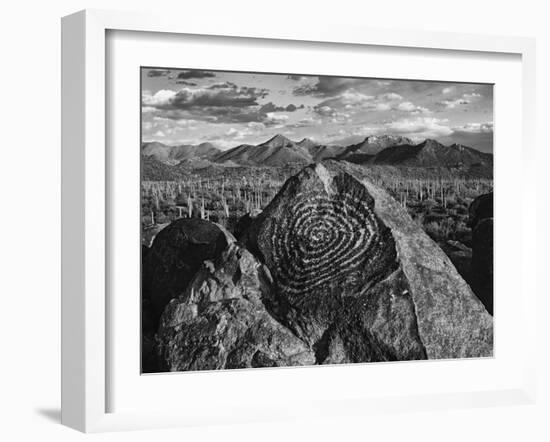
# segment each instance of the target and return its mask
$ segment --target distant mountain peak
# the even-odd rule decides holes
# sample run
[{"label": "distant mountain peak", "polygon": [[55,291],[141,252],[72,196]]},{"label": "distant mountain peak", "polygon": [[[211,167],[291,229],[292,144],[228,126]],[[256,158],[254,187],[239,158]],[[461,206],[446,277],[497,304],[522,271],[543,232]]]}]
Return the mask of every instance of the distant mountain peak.
[{"label": "distant mountain peak", "polygon": [[440,143],[434,139],[428,139],[430,138],[426,139],[421,143],[419,144],[420,146],[433,147],[443,147],[443,144]]},{"label": "distant mountain peak", "polygon": [[462,151],[468,148],[469,147],[462,144],[457,143],[453,143],[451,146],[451,147],[456,149],[460,151]]},{"label": "distant mountain peak", "polygon": [[362,141],[356,144],[349,145],[346,149],[338,158],[354,162],[363,163],[368,161],[373,156],[385,149],[389,147],[404,145],[412,145],[413,143],[409,138],[398,135],[369,135]]},{"label": "distant mountain peak", "polygon": [[142,143],[141,150],[141,154],[145,157],[151,157],[160,162],[171,165],[178,164],[186,160],[197,158],[200,159],[211,159],[215,156],[220,153],[220,150],[210,143],[202,143],[198,145],[167,145],[153,140],[152,142]]},{"label": "distant mountain peak", "polygon": [[382,164],[399,165],[413,167],[443,167],[456,168],[464,170],[468,170],[473,167],[476,167],[477,173],[484,173],[488,175],[492,175],[492,155],[480,152],[473,148],[456,144],[447,146],[433,139],[427,139],[416,145],[400,145],[387,148],[375,155],[371,162],[374,164]]},{"label": "distant mountain peak", "polygon": [[396,145],[397,144],[412,144],[412,141],[408,138],[403,136],[397,135],[386,134],[382,135],[375,135],[367,136],[364,141],[370,144],[377,143],[387,143]]},{"label": "distant mountain peak", "polygon": [[203,148],[212,148],[216,149],[216,148],[212,143],[208,142],[203,142],[199,144],[198,147]]},{"label": "distant mountain peak", "polygon": [[315,147],[319,145],[320,144],[315,142],[311,139],[306,137],[307,138],[304,138],[296,144],[301,147],[308,148],[308,149],[311,148]]},{"label": "distant mountain peak", "polygon": [[295,143],[281,134],[277,134],[267,141],[261,144],[261,146],[281,147],[285,147],[289,146],[290,147],[295,145]]}]

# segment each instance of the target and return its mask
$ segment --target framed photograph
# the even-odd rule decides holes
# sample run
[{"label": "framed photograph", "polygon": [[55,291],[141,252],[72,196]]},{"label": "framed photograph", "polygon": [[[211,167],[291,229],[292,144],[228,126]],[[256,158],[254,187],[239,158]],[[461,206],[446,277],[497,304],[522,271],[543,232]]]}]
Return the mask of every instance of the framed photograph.
[{"label": "framed photograph", "polygon": [[248,23],[215,24],[199,18],[183,26],[169,17],[102,11],[85,11],[63,18],[62,301],[62,422],[85,432],[253,421],[430,408],[480,406],[533,402],[535,314],[533,200],[529,192],[534,98],[534,42],[530,39],[330,27],[330,31],[308,27],[290,30]]}]

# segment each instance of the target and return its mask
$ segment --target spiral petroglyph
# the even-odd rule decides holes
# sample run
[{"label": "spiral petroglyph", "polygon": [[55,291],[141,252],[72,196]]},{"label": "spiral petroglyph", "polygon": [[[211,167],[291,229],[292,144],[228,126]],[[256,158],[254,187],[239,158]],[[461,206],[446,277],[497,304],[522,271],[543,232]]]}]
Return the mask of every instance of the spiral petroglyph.
[{"label": "spiral petroglyph", "polygon": [[273,225],[270,238],[276,264],[279,283],[285,290],[297,294],[309,292],[346,275],[350,275],[366,262],[376,247],[378,227],[375,219],[366,201],[362,201],[356,196],[347,194],[337,199],[320,194],[305,193],[298,195],[293,212],[279,223]]},{"label": "spiral petroglyph", "polygon": [[[304,168],[288,180],[264,210],[242,223],[242,233],[212,258],[204,261],[184,291],[168,303],[162,315],[154,346],[148,353],[156,364],[146,368],[174,371],[321,364],[490,356],[492,352],[492,318],[458,274],[447,257],[411,218],[397,201],[354,168],[333,159]],[[206,225],[187,225],[191,230],[185,238],[202,239]],[[197,241],[188,241],[178,248],[185,258],[196,249]],[[147,257],[157,249],[147,250]]]},{"label": "spiral petroglyph", "polygon": [[260,247],[267,256],[280,291],[290,296],[306,295],[328,291],[333,292],[373,279],[386,267],[387,259],[392,259],[394,248],[391,238],[374,213],[374,201],[363,186],[348,174],[330,174],[322,164],[308,170],[311,180],[300,179],[300,185],[296,187],[290,184],[288,190],[293,198],[280,198],[285,208],[281,207],[280,215],[267,221],[259,237]]}]

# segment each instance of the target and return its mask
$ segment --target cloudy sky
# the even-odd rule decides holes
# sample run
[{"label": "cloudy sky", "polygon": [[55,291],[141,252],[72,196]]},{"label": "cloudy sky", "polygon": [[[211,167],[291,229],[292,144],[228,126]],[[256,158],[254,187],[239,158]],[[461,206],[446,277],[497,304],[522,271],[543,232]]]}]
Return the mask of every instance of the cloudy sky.
[{"label": "cloudy sky", "polygon": [[493,85],[477,84],[429,82],[398,80],[247,73],[173,69],[158,69],[142,68],[142,141],[158,141],[169,145],[209,142],[224,150],[244,143],[257,144],[279,133],[296,141],[307,137],[324,144],[350,144],[363,139],[369,135],[396,134],[409,137],[418,142],[431,137],[445,144],[461,143],[486,152],[493,152]]}]

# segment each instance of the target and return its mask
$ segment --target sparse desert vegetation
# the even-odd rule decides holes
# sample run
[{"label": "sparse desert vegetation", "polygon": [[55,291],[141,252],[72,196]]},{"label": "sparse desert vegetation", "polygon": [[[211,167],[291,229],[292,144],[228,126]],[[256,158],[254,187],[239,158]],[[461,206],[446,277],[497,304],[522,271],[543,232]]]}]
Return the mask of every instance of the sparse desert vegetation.
[{"label": "sparse desert vegetation", "polygon": [[282,168],[278,169],[270,168],[235,168],[225,170],[221,173],[207,176],[199,172],[189,172],[188,178],[174,181],[144,181],[141,186],[142,198],[142,221],[143,241],[146,246],[150,243],[152,232],[158,231],[158,225],[162,226],[179,218],[200,218],[212,221],[220,224],[232,231],[240,218],[247,213],[254,213],[266,207],[285,181],[292,173],[292,168]]},{"label": "sparse desert vegetation", "polygon": [[[149,245],[152,236],[164,225],[179,218],[194,217],[216,222],[233,231],[238,220],[245,214],[257,212],[265,208],[287,179],[298,171],[299,166],[289,166],[278,168],[237,167],[206,171],[189,171],[186,178],[172,181],[142,181],[142,228],[144,245]],[[493,181],[487,178],[470,178],[454,174],[445,169],[402,168],[391,166],[362,166],[367,174],[375,183],[384,188],[396,199],[436,242],[444,246],[448,241],[458,241],[469,247],[471,240],[471,229],[467,226],[469,205],[478,196],[492,191]]]}]

